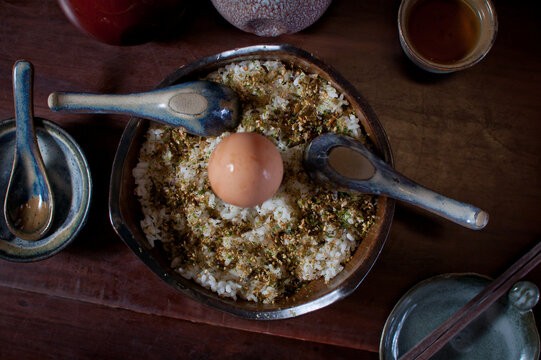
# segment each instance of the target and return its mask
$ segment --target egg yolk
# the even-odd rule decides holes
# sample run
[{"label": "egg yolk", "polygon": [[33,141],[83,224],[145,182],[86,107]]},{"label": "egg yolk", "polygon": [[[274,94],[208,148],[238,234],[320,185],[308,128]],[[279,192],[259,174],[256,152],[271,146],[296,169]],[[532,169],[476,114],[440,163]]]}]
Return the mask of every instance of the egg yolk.
[{"label": "egg yolk", "polygon": [[224,138],[217,146],[211,154],[208,166],[208,174],[211,188],[218,197],[230,204],[241,207],[253,207],[262,203],[271,197],[279,188],[283,175],[283,163],[280,153],[273,143],[265,137],[256,133],[234,133]]}]

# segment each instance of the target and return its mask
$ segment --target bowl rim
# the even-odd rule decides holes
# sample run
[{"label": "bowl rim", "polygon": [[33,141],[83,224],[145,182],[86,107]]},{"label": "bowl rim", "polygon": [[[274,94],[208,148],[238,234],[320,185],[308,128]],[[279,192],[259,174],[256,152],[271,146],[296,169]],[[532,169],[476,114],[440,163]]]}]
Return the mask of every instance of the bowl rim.
[{"label": "bowl rim", "polygon": [[[232,300],[234,304],[228,304],[229,299],[218,299],[203,292],[211,291],[201,287],[205,291],[196,291],[189,289],[174,277],[178,276],[170,269],[166,272],[149,253],[144,251],[123,219],[121,211],[120,198],[122,178],[125,161],[133,138],[149,120],[134,117],[129,121],[123,133],[116,152],[111,173],[109,197],[109,213],[110,221],[116,233],[126,244],[154,273],[171,286],[188,297],[212,308],[246,319],[270,320],[291,318],[323,308],[351,294],[359,285],[370,271],[380,254],[390,231],[396,201],[382,196],[378,197],[378,205],[383,202],[382,218],[378,223],[379,233],[378,240],[374,250],[362,264],[336,287],[322,296],[295,306],[279,307],[270,310],[261,308],[245,309],[238,305],[242,300]],[[288,44],[258,45],[233,49],[199,59],[181,67],[164,78],[155,88],[170,86],[181,79],[201,71],[210,66],[220,66],[247,58],[254,59],[259,57],[268,59],[274,56],[283,55],[318,68],[325,73],[334,85],[339,85],[348,97],[355,101],[362,111],[371,131],[370,136],[377,145],[380,155],[389,165],[393,166],[393,157],[388,138],[381,124],[372,109],[356,89],[334,69],[324,63],[312,54]],[[188,280],[199,286],[193,280]]]},{"label": "bowl rim", "polygon": [[[404,325],[408,321],[407,316],[408,310],[415,307],[411,299],[419,292],[423,291],[427,287],[434,286],[440,283],[456,281],[463,284],[469,281],[475,281],[484,282],[485,286],[490,284],[494,279],[489,276],[475,272],[452,272],[446,273],[438,274],[420,281],[409,288],[394,305],[387,318],[381,333],[378,352],[380,360],[394,359],[400,354],[393,354],[392,349],[387,346],[390,343],[396,345],[398,335],[392,332],[395,325],[399,328],[400,333]],[[538,330],[535,323],[535,318],[533,312],[533,308],[528,310],[522,311],[513,307],[507,298],[508,292],[491,306],[498,304],[517,312],[521,314],[521,322],[527,323],[533,331],[535,339],[534,350],[535,358],[539,357],[541,343]]]},{"label": "bowl rim", "polygon": [[[63,223],[59,228],[53,229],[47,233],[45,237],[36,241],[30,241],[28,246],[22,246],[12,245],[8,250],[0,249],[0,259],[14,262],[23,263],[35,262],[47,259],[59,253],[74,241],[87,222],[92,200],[93,190],[93,182],[89,165],[86,157],[81,147],[69,133],[60,126],[49,120],[34,116],[36,136],[39,140],[39,134],[43,132],[48,134],[57,141],[62,142],[69,150],[73,156],[72,160],[79,170],[83,187],[80,190],[81,198],[75,209],[73,206],[69,210],[74,210],[73,219],[70,223]],[[11,118],[0,121],[0,128],[5,127],[11,127],[11,131],[15,132],[15,118]],[[22,239],[14,238],[20,241]],[[6,240],[0,239],[1,242]]]},{"label": "bowl rim", "polygon": [[[474,11],[486,14],[486,22],[490,24],[487,33],[490,34],[487,43],[480,43],[476,46],[483,50],[476,56],[472,56],[473,50],[469,55],[457,62],[447,64],[434,61],[420,54],[413,45],[406,29],[408,11],[420,1],[418,0],[401,0],[399,7],[397,19],[398,32],[400,44],[406,56],[415,64],[426,71],[441,74],[450,73],[470,68],[477,64],[486,57],[492,48],[496,40],[498,32],[498,17],[492,0],[480,0],[486,8],[481,10],[475,9]],[[484,16],[480,15],[480,22]],[[474,7],[468,2],[472,8]]]}]

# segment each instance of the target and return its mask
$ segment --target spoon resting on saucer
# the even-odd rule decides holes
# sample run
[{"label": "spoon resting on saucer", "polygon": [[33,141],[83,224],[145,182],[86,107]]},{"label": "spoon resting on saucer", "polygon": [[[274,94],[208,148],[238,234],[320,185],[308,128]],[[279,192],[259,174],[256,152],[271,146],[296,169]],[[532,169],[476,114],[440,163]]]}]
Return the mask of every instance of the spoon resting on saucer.
[{"label": "spoon resting on saucer", "polygon": [[383,195],[415,205],[470,229],[479,230],[485,227],[488,222],[489,216],[487,212],[471,205],[451,199],[426,188],[400,174],[375,155],[361,143],[349,137],[332,133],[328,133],[316,137],[306,148],[304,152],[303,164],[305,169],[311,177],[324,183],[334,186],[339,190]]},{"label": "spoon resting on saucer", "polygon": [[24,240],[37,240],[43,237],[51,227],[53,216],[54,204],[52,190],[46,172],[38,145],[33,124],[33,93],[32,89],[33,75],[33,67],[28,61],[18,60],[13,67],[13,79],[16,126],[16,145],[13,163],[4,203],[4,217],[8,228],[13,235]]},{"label": "spoon resting on saucer", "polygon": [[49,95],[48,104],[53,111],[78,113],[108,113],[129,115],[145,118],[176,127],[183,127],[189,133],[201,136],[217,136],[226,131],[235,128],[239,120],[239,102],[238,95],[229,87],[211,81],[192,81],[146,92],[123,95],[89,94],[62,92],[55,92]]}]

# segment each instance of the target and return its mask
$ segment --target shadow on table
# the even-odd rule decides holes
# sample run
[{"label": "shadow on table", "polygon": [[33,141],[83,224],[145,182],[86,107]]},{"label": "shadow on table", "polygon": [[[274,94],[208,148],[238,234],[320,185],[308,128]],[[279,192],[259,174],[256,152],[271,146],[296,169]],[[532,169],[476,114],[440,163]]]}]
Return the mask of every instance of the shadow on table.
[{"label": "shadow on table", "polygon": [[423,210],[413,206],[399,202],[397,202],[395,210],[394,221],[399,223],[404,227],[413,232],[419,233],[432,238],[440,237],[444,231],[444,227],[442,222],[447,220],[438,217]]},{"label": "shadow on table", "polygon": [[101,251],[112,248],[121,242],[110,224],[108,212],[109,182],[114,156],[127,120],[107,115],[73,115],[74,121],[62,126],[68,131],[81,147],[87,159],[92,179],[92,198],[86,224],[70,247],[65,251],[74,252]]},{"label": "shadow on table", "polygon": [[454,77],[455,73],[442,74],[432,73],[424,70],[415,65],[402,51],[399,56],[395,56],[394,61],[396,64],[398,69],[409,79],[415,82],[422,84],[437,84],[445,82],[450,80]]}]

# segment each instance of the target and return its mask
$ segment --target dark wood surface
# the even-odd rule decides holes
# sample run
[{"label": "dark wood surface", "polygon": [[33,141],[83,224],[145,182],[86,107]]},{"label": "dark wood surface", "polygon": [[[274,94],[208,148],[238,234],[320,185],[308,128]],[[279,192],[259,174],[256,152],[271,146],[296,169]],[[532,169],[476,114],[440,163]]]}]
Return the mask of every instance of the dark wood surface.
[{"label": "dark wood surface", "polygon": [[[24,58],[35,64],[35,115],[50,119],[65,128],[83,148],[91,168],[94,190],[88,223],[76,240],[61,253],[42,262],[23,264],[0,261],[0,358],[177,358],[345,358],[376,359],[381,332],[386,319],[394,304],[411,286],[428,277],[448,272],[476,272],[494,277],[541,239],[541,96],[541,29],[534,1],[502,1],[496,3],[500,26],[497,41],[485,60],[469,70],[449,75],[431,75],[415,68],[403,55],[398,40],[396,20],[399,1],[335,0],[322,19],[301,33],[268,39],[242,32],[224,21],[208,1],[195,2],[177,31],[166,39],[130,47],[116,47],[100,43],[79,32],[66,18],[54,0],[5,0],[0,2],[0,119],[13,117],[11,70],[14,61]],[[192,302],[163,283],[120,241],[109,224],[107,205],[109,175],[114,154],[127,118],[120,116],[75,115],[52,113],[47,106],[47,95],[55,90],[109,93],[125,93],[148,90],[176,68],[201,57],[237,47],[263,43],[290,43],[311,52],[341,72],[366,97],[388,133],[397,169],[409,177],[441,193],[486,209],[492,217],[484,231],[471,231],[408,206],[398,205],[387,245],[367,278],[351,296],[322,310],[293,319],[270,322],[241,320]],[[541,270],[528,274],[528,279],[541,286]]]}]

